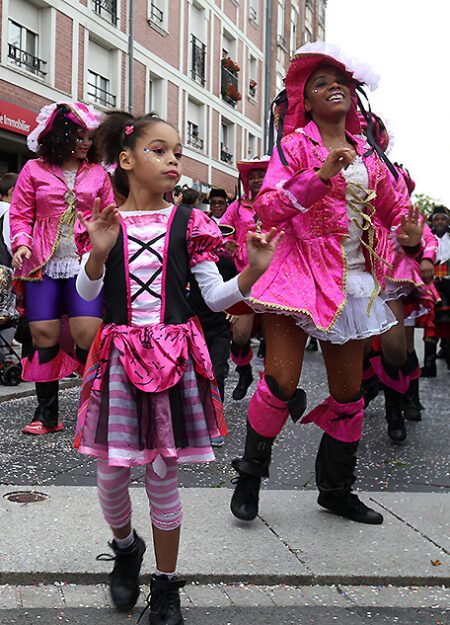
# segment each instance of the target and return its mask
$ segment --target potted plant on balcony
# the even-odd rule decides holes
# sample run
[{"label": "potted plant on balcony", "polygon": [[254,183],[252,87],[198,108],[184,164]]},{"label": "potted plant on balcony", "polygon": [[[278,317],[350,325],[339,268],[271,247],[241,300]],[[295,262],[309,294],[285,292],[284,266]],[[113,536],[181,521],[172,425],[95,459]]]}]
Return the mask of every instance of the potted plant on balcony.
[{"label": "potted plant on balcony", "polygon": [[222,86],[222,96],[235,106],[242,98],[241,94],[239,92],[233,84],[229,83]]},{"label": "potted plant on balcony", "polygon": [[236,75],[240,71],[240,67],[228,56],[225,56],[221,58],[222,66],[226,69],[231,73]]},{"label": "potted plant on balcony", "polygon": [[249,82],[249,95],[254,98],[256,97],[256,91],[257,83],[254,79],[250,79]]}]

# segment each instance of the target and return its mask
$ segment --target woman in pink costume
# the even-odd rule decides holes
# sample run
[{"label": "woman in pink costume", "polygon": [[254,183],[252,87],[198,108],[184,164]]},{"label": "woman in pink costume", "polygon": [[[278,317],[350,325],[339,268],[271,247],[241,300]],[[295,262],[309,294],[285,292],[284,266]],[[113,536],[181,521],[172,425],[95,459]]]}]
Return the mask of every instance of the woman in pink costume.
[{"label": "woman in pink costume", "polygon": [[[37,118],[37,126],[28,137],[28,147],[39,156],[27,162],[20,173],[11,204],[10,220],[13,261],[18,288],[24,291],[25,303],[34,349],[23,361],[23,380],[35,381],[38,405],[31,423],[22,429],[25,434],[43,434],[63,429],[58,413],[58,392],[59,380],[77,370],[86,360],[88,349],[101,321],[102,311],[102,299],[100,295],[92,302],[87,303],[76,292],[76,277],[79,271],[79,260],[74,239],[74,229],[78,210],[87,216],[91,213],[94,199],[100,197],[100,209],[114,200],[109,178],[102,165],[96,163],[95,152],[92,146],[92,136],[100,121],[100,117],[92,108],[81,103],[60,102],[43,107]],[[61,316],[64,311],[69,317],[70,331],[76,346],[76,359],[60,348]]]},{"label": "woman in pink costume", "polygon": [[180,625],[184,622],[180,609],[179,589],[185,584],[175,576],[182,513],[177,484],[177,463],[182,462],[206,462],[214,459],[210,438],[225,434],[220,398],[215,386],[212,394],[213,371],[203,333],[190,307],[186,292],[190,271],[194,275],[205,300],[212,309],[220,311],[242,299],[270,263],[276,243],[273,231],[267,236],[250,233],[247,238],[248,265],[236,278],[223,282],[216,265],[218,252],[223,244],[219,229],[203,212],[183,205],[176,206],[165,201],[164,197],[178,182],[182,172],[182,148],[179,135],[172,126],[153,115],[135,118],[124,112],[112,112],[98,131],[108,162],[118,164],[112,182],[126,200],[119,211],[111,205],[99,214],[95,208],[91,223],[83,220],[93,249],[85,255],[77,283],[78,292],[87,300],[95,298],[104,285],[105,316],[90,353],[82,389],[76,443],[81,453],[98,457],[98,488],[102,510],[114,536],[110,545],[116,556],[109,584],[113,601],[119,610],[129,612],[139,597],[139,574],[146,543],[132,530],[129,492],[130,468],[135,465],[146,466],[146,488],[149,499],[157,569],[151,580],[151,591],[148,600],[151,625]]},{"label": "woman in pink costume", "polygon": [[[234,234],[226,241],[226,249],[232,249],[233,259],[237,268],[240,272],[247,265],[246,242],[247,233],[251,231],[262,232],[261,222],[253,207],[254,199],[262,186],[270,157],[263,157],[237,163],[240,180],[243,186],[244,194],[230,204],[220,221],[220,225],[226,225],[234,228]],[[232,328],[233,338],[231,345],[231,359],[237,365],[236,370],[239,376],[238,382],[232,394],[233,399],[240,400],[244,398],[250,385],[253,381],[251,362],[253,357],[250,341],[254,324],[254,314],[249,307],[248,314],[241,314],[237,316]]]},{"label": "woman in pink costume", "polygon": [[[378,393],[378,379],[382,382],[385,398],[385,414],[388,425],[387,432],[393,442],[400,443],[406,439],[405,417],[411,420],[420,420],[421,405],[419,400],[418,379],[420,375],[420,368],[414,348],[414,319],[428,312],[433,306],[437,296],[432,285],[432,279],[437,242],[429,227],[425,225],[422,242],[416,257],[412,257],[399,245],[395,243],[395,232],[390,232],[376,219],[378,246],[377,253],[389,261],[386,271],[383,297],[399,322],[380,337],[380,352],[365,350],[362,392],[365,400],[365,407]],[[396,165],[398,176],[394,183],[398,192],[408,201],[415,185],[408,172],[400,166]],[[389,136],[382,120],[377,115],[372,115],[371,131],[377,144],[385,152],[389,143]],[[366,120],[361,114],[360,120],[365,133],[367,124]]]},{"label": "woman in pink costume", "polygon": [[294,55],[286,79],[286,98],[278,98],[278,140],[261,190],[255,202],[255,209],[265,226],[283,227],[285,235],[277,250],[271,267],[254,286],[249,302],[255,310],[263,312],[267,350],[265,372],[249,405],[246,443],[243,457],[232,462],[239,475],[231,504],[232,513],[240,519],[252,520],[257,514],[261,478],[268,476],[272,444],[290,415],[296,422],[305,410],[304,390],[297,389],[308,333],[320,340],[327,371],[330,396],[301,420],[305,423],[314,422],[324,430],[316,461],[316,480],[320,492],[318,504],[342,516],[364,523],[379,524],[383,519],[379,513],[365,506],[351,490],[355,477],[356,452],[362,429],[364,402],[360,392],[365,339],[387,330],[397,321],[377,293],[384,280],[383,260],[375,256],[373,215],[377,214],[386,227],[399,227],[396,240],[407,249],[416,247],[421,241],[423,226],[404,198],[398,194],[387,169],[360,134],[355,91],[358,81],[368,81],[360,64],[354,68],[344,60],[338,48],[318,41],[303,47]]}]

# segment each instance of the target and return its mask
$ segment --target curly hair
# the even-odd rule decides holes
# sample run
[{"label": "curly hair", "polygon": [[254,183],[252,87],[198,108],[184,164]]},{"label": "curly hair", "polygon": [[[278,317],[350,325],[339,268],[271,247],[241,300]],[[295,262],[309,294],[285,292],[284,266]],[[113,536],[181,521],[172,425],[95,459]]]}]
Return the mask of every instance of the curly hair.
[{"label": "curly hair", "polygon": [[[119,161],[119,155],[126,147],[133,151],[135,150],[137,140],[143,136],[148,127],[158,123],[165,123],[173,128],[172,124],[161,118],[157,114],[151,113],[136,118],[132,114],[125,111],[112,111],[109,112],[97,131],[97,141],[98,149],[104,161],[109,165],[115,165],[116,168],[112,178],[113,185],[122,196],[128,197],[129,191],[128,175],[122,168]],[[127,133],[126,128],[132,128],[132,132]]]},{"label": "curly hair", "polygon": [[[61,165],[72,157],[76,146],[78,131],[81,127],[66,116],[69,110],[66,106],[60,105],[51,130],[43,136],[39,143],[38,157],[49,163],[57,165]],[[86,157],[89,162],[98,162],[95,137]]]}]

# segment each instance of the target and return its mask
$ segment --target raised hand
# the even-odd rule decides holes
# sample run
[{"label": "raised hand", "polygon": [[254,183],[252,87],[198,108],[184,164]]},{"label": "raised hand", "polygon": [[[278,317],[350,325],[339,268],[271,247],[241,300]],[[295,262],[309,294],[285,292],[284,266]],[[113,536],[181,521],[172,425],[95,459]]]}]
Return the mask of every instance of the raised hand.
[{"label": "raised hand", "polygon": [[344,168],[346,168],[355,160],[355,152],[350,148],[345,147],[341,148],[337,148],[331,149],[323,165],[316,173],[323,182],[327,182]]},{"label": "raised hand", "polygon": [[420,244],[422,238],[426,220],[426,216],[421,216],[420,213],[419,207],[413,207],[412,205],[409,207],[408,216],[402,215],[400,228],[397,234],[397,240],[399,244],[408,247],[414,247]]},{"label": "raised hand", "polygon": [[263,273],[269,266],[276,248],[283,237],[285,233],[281,232],[277,233],[276,228],[272,228],[267,234],[258,234],[254,232],[248,232],[246,240],[247,254],[249,265],[251,268]]},{"label": "raised hand", "polygon": [[120,220],[119,213],[115,205],[109,205],[99,212],[100,200],[98,197],[94,202],[92,218],[89,222],[85,220],[81,212],[78,212],[78,217],[88,233],[92,248],[92,252],[99,257],[105,259],[116,242],[120,228]]}]

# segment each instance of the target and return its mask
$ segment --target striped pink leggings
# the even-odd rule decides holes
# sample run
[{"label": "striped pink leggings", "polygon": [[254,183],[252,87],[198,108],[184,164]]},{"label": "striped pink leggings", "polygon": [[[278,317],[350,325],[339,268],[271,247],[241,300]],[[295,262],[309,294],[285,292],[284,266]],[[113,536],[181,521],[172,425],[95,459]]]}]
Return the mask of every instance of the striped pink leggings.
[{"label": "striped pink leggings", "polygon": [[[164,458],[167,468],[167,472],[164,478],[159,477],[155,472],[150,464],[146,465],[146,474],[145,485],[150,507],[150,514],[153,525],[162,530],[173,530],[180,526],[182,519],[182,505],[179,497],[177,473],[177,460],[170,458]],[[98,491],[101,507],[106,521],[113,528],[119,528],[125,526],[131,519],[131,502],[129,494],[130,474],[130,467],[109,466],[106,461],[98,460],[97,469]]]}]

